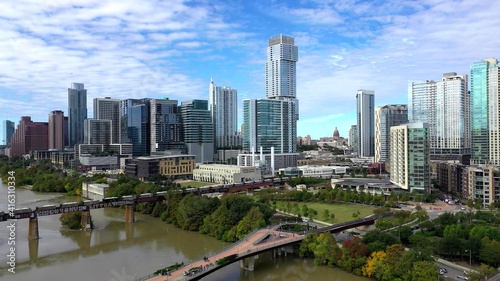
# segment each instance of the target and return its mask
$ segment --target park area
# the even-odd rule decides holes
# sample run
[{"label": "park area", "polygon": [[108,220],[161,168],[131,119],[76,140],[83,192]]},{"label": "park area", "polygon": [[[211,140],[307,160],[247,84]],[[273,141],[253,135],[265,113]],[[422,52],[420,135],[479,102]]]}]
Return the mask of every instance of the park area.
[{"label": "park area", "polygon": [[276,204],[276,208],[283,211],[304,217],[310,218],[330,223],[338,223],[355,220],[361,218],[366,217],[373,214],[373,212],[376,208],[371,206],[356,204],[336,204],[318,203],[310,202],[278,201]]}]

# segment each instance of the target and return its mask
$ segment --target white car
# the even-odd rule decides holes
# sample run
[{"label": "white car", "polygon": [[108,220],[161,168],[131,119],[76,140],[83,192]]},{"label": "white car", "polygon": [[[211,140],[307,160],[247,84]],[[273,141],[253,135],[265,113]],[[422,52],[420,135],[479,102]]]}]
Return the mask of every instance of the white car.
[{"label": "white car", "polygon": [[457,276],[458,279],[466,280],[470,279],[466,276],[460,275]]}]

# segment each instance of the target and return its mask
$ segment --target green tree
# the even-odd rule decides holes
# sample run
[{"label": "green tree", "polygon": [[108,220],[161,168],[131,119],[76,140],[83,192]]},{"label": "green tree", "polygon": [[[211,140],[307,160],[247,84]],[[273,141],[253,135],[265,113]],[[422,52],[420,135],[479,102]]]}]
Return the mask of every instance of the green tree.
[{"label": "green tree", "polygon": [[211,214],[205,217],[199,232],[208,234],[226,242],[234,242],[237,237],[238,232],[237,225],[247,214],[253,207],[257,206],[262,214],[266,223],[268,223],[270,218],[274,213],[275,211],[267,204],[256,202],[251,198],[234,195],[230,195],[222,198],[219,207]]},{"label": "green tree", "polygon": [[480,281],[487,280],[487,279],[495,274],[495,268],[492,267],[485,264],[481,264],[480,268],[478,272],[474,271],[470,272],[469,275],[469,280],[472,281]]},{"label": "green tree", "polygon": [[387,281],[396,280],[401,276],[402,276],[404,271],[409,271],[410,268],[406,269],[402,264],[400,264],[403,259],[402,258],[405,253],[404,247],[400,244],[394,244],[387,247],[385,253],[386,251],[386,257],[383,264],[382,264],[380,269],[377,271],[376,276],[379,280]]},{"label": "green tree", "polygon": [[332,266],[336,260],[336,257],[340,254],[340,250],[333,235],[328,232],[325,232],[318,235],[316,239],[316,242],[312,248],[314,256],[314,260],[315,264],[322,265],[327,265]]},{"label": "green tree", "polygon": [[437,265],[433,262],[422,261],[418,261],[413,264],[411,272],[411,281],[424,281],[435,280],[435,279],[438,274],[438,269]]},{"label": "green tree", "polygon": [[444,231],[443,238],[439,241],[438,246],[439,250],[443,253],[450,256],[456,255],[460,255],[463,251],[463,245],[465,244],[465,240],[462,237],[462,230],[459,225],[447,225]]},{"label": "green tree", "polygon": [[322,217],[324,221],[327,221],[330,217],[330,213],[328,209],[325,209],[323,212]]},{"label": "green tree", "polygon": [[333,212],[330,216],[331,221],[333,222],[335,219],[335,215]]},{"label": "green tree", "polygon": [[176,214],[178,226],[185,230],[198,231],[200,226],[203,224],[203,221],[206,216],[211,213],[218,208],[219,204],[219,200],[202,196],[197,196],[192,193],[190,193],[182,199],[179,203],[178,209]]},{"label": "green tree", "polygon": [[241,239],[249,233],[255,229],[262,227],[266,225],[266,222],[262,213],[259,208],[260,207],[253,207],[238,224],[237,227],[237,233],[236,235],[238,239]]},{"label": "green tree", "polygon": [[487,237],[484,237],[481,241],[481,247],[480,258],[484,261],[493,266],[496,267],[500,264],[500,242],[491,239]]},{"label": "green tree", "polygon": [[70,213],[65,213],[60,216],[59,220],[61,221],[62,225],[66,226],[69,228],[74,230],[79,229],[81,228],[81,224],[82,212],[72,212]]},{"label": "green tree", "polygon": [[408,239],[411,246],[415,251],[426,252],[431,252],[431,251],[434,246],[432,240],[428,237],[421,234],[423,233],[416,233],[416,234],[409,237]]}]

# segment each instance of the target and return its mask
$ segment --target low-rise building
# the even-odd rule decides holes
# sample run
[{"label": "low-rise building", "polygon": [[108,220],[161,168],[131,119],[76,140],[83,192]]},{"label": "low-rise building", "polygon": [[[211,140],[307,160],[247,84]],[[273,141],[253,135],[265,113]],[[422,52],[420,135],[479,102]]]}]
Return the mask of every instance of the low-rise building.
[{"label": "low-rise building", "polygon": [[184,178],[185,179],[191,179],[193,175],[193,171],[195,167],[195,155],[171,155],[163,157],[159,161],[159,173],[162,175],[171,177],[174,179]]},{"label": "low-rise building", "polygon": [[82,154],[84,155],[80,155],[79,160],[81,164],[81,165],[86,167],[86,170],[100,170],[114,170],[118,168],[119,159],[119,155],[100,155]]},{"label": "low-rise building", "polygon": [[142,181],[146,181],[152,174],[161,174],[167,176],[171,176],[174,178],[191,178],[194,167],[195,155],[177,154],[178,150],[173,152],[166,152],[148,156],[144,156],[133,159],[126,164],[126,174],[137,178]]},{"label": "low-rise building", "polygon": [[200,164],[193,172],[193,179],[197,181],[209,182],[225,184],[238,183],[248,181],[262,180],[261,174],[258,168],[253,166],[249,167],[232,165],[208,164]]},{"label": "low-rise building", "polygon": [[139,157],[131,160],[130,162],[126,164],[126,174],[137,178],[142,181],[146,181],[151,175],[159,173],[159,163],[163,156],[142,156],[144,157]]},{"label": "low-rise building", "polygon": [[343,175],[347,173],[347,167],[335,166],[326,166],[304,165],[306,166],[291,167],[278,170],[282,175],[287,176],[296,176],[311,177],[315,177],[330,178],[330,177]]},{"label": "low-rise building", "polygon": [[64,151],[58,151],[54,153],[51,154],[51,162],[54,164],[65,165],[63,164],[68,163],[74,160],[75,158],[75,154],[73,150],[66,150]]},{"label": "low-rise building", "polygon": [[301,172],[302,176],[307,177],[330,177],[336,175],[343,175],[347,173],[347,168],[345,167],[333,166],[311,166],[307,165],[305,166],[301,166],[297,167]]},{"label": "low-rise building", "polygon": [[468,199],[476,200],[480,200],[483,208],[487,208],[491,204],[496,202],[500,202],[500,169],[498,166],[488,165],[482,165],[480,166],[474,166],[466,168],[467,178]]},{"label": "low-rise building", "polygon": [[[245,167],[253,166],[257,166],[259,162],[261,163],[265,163],[268,168],[274,171],[277,171],[282,168],[291,167],[297,167],[297,161],[300,155],[299,153],[290,153],[274,154],[274,159],[271,154],[263,154],[261,159],[261,154],[255,153],[253,154],[238,154],[238,166],[247,166]],[[261,162],[260,160],[265,160]]]},{"label": "low-rise building", "polygon": [[46,159],[50,159],[53,164],[57,164],[62,165],[66,162],[72,161],[74,158],[75,154],[73,150],[60,150],[51,149],[47,150],[34,150],[30,151],[30,153],[33,157],[33,159],[38,161]]},{"label": "low-rise building", "polygon": [[82,197],[89,199],[96,200],[101,200],[106,197],[106,192],[109,188],[109,184],[88,183],[84,182],[82,184]]}]

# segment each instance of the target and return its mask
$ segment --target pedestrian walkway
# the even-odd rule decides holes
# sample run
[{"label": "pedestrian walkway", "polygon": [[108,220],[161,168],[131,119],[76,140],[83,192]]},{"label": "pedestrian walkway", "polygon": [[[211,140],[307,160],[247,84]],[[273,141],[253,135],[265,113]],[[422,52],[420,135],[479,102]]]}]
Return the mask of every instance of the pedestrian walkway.
[{"label": "pedestrian walkway", "polygon": [[[239,256],[244,256],[266,249],[286,244],[303,239],[304,235],[302,235],[278,231],[279,225],[272,228],[258,230],[249,237],[245,238],[242,242],[236,244],[224,251],[193,262],[182,267],[172,272],[169,275],[157,276],[147,280],[150,281],[181,280],[188,280],[206,271],[210,271],[219,266],[215,262],[222,258],[236,254]],[[193,272],[192,268],[197,268],[197,272]]]}]

